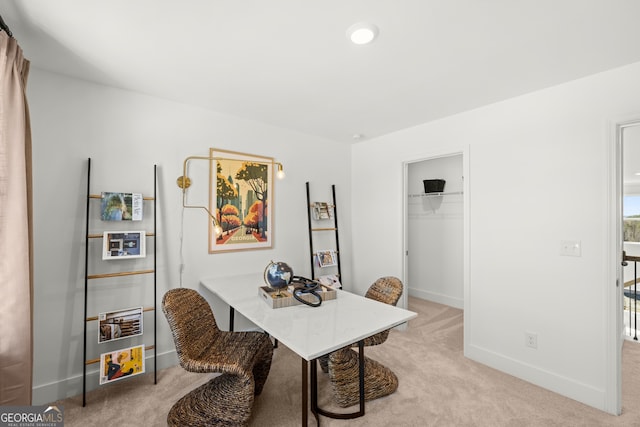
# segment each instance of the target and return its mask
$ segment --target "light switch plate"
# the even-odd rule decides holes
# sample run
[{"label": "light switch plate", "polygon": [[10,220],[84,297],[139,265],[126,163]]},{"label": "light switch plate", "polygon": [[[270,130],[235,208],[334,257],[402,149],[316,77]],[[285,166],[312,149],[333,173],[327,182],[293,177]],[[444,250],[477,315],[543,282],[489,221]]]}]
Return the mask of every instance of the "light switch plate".
[{"label": "light switch plate", "polygon": [[568,256],[581,257],[581,242],[576,240],[562,240],[560,243],[560,255],[564,256]]}]

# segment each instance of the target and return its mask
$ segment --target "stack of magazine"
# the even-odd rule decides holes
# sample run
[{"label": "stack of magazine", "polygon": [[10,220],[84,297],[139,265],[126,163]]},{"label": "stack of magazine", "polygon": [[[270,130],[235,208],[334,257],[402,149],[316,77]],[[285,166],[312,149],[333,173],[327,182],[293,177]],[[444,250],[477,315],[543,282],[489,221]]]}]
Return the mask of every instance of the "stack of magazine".
[{"label": "stack of magazine", "polygon": [[[145,373],[145,345],[134,345],[127,347],[105,352],[100,355],[100,370],[99,381],[100,385]],[[99,313],[98,343],[102,344],[136,336],[143,336],[143,307],[134,307]],[[104,221],[143,221],[143,197],[141,193],[113,192],[101,192],[101,202],[100,219]],[[130,258],[141,258],[146,256],[145,245],[145,231],[132,231],[128,230],[116,231],[103,232],[103,260]]]},{"label": "stack of magazine", "polygon": [[328,267],[337,265],[337,259],[336,254],[334,250],[320,250],[315,255],[316,261],[316,265],[320,267]]},{"label": "stack of magazine", "polygon": [[333,218],[333,207],[326,202],[314,202],[313,207],[314,219],[316,220],[329,219]]},{"label": "stack of magazine", "polygon": [[322,275],[318,277],[318,281],[323,285],[334,289],[341,289],[342,287],[338,275],[332,274],[334,275]]}]

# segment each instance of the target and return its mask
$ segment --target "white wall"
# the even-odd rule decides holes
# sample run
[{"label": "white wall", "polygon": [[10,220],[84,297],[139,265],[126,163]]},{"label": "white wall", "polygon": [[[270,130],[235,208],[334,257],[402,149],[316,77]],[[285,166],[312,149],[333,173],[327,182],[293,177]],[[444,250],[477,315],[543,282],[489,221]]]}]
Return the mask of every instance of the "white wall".
[{"label": "white wall", "polygon": [[[406,286],[410,295],[459,308],[463,308],[463,244],[463,161],[461,153],[412,163],[408,164],[407,179],[408,198],[407,203],[407,245],[408,249]],[[445,195],[425,195],[423,179],[445,179]]]},{"label": "white wall", "polygon": [[[468,196],[469,204],[468,281],[465,285],[465,354],[474,359],[598,408],[616,411],[609,405],[612,390],[606,358],[608,353],[607,306],[613,284],[609,272],[609,206],[611,121],[621,116],[640,115],[640,62],[631,65],[422,125],[352,146],[352,165],[354,280],[361,287],[378,274],[402,274],[402,162],[430,157],[434,153],[468,151]],[[559,256],[560,240],[579,240],[582,244],[582,257]],[[538,333],[538,350],[525,347],[524,332]],[[375,240],[370,239],[376,224],[385,224],[385,231]],[[378,197],[370,197],[369,188],[375,188]]]},{"label": "white wall", "polygon": [[[261,271],[271,259],[288,262],[297,274],[309,275],[305,182],[310,181],[317,200],[331,200],[330,185],[335,183],[342,237],[350,234],[349,174],[350,150],[348,146],[253,122],[238,119],[201,109],[72,79],[33,68],[27,85],[33,130],[35,263],[34,304],[34,405],[81,393],[83,328],[85,223],[87,158],[92,158],[91,193],[98,194],[102,191],[130,191],[153,195],[153,165],[158,164],[158,364],[160,368],[176,362],[174,346],[159,304],[164,291],[180,285],[180,237],[184,223],[183,282],[186,287],[199,288],[198,279]],[[275,182],[275,225],[274,248],[210,255],[207,250],[207,215],[201,210],[186,210],[182,221],[181,193],[175,179],[182,174],[183,158],[192,155],[207,155],[210,147],[273,157],[284,164],[287,179]],[[135,306],[143,299],[145,305],[152,304],[153,298],[148,279],[131,278],[90,281],[89,316],[97,315],[96,311]],[[189,203],[207,205],[207,185],[196,181],[190,191]],[[347,286],[350,278],[350,239],[341,241],[344,282]],[[89,329],[89,359],[107,350],[97,344],[96,324]],[[209,296],[222,328],[228,325],[226,306]],[[189,164],[195,175],[207,176],[207,162]],[[97,386],[97,365],[90,365],[89,390]],[[145,315],[146,331],[151,334],[149,315]],[[100,263],[92,259],[89,268],[100,268]],[[140,265],[132,260],[118,262]],[[98,220],[89,227],[102,226]]]}]

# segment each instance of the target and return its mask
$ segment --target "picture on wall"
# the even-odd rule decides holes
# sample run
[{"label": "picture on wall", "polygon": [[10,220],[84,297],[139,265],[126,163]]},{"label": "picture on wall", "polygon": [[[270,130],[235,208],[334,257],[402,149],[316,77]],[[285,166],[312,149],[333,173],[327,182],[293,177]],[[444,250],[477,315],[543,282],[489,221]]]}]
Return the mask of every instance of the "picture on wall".
[{"label": "picture on wall", "polygon": [[98,317],[99,323],[99,331],[98,342],[102,343],[144,334],[143,333],[143,307],[136,307],[134,308],[122,309],[110,312],[99,313]]},{"label": "picture on wall", "polygon": [[146,256],[145,231],[105,231],[103,234],[103,260],[107,260],[131,258],[142,258]]},{"label": "picture on wall", "polygon": [[209,209],[216,216],[221,228],[221,233],[217,235],[213,222],[209,220],[209,253],[268,248],[272,247],[273,233],[273,158],[221,150],[210,148],[210,157],[217,158],[210,163],[210,188]]},{"label": "picture on wall", "polygon": [[101,354],[100,361],[100,377],[99,384],[101,385],[125,378],[134,376],[145,372],[145,367],[144,346],[142,345]]},{"label": "picture on wall", "polygon": [[101,219],[105,221],[138,221],[143,219],[143,195],[138,193],[101,192]]}]

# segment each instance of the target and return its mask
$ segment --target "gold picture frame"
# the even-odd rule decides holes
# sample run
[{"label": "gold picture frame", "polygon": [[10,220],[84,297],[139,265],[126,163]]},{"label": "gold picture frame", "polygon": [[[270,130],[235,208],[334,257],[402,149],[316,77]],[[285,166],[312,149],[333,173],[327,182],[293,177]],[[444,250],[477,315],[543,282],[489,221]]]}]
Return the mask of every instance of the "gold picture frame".
[{"label": "gold picture frame", "polygon": [[217,219],[222,231],[217,233],[213,222],[209,222],[209,253],[214,253],[245,250],[265,249],[273,247],[273,198],[274,158],[210,148],[209,210]]}]

